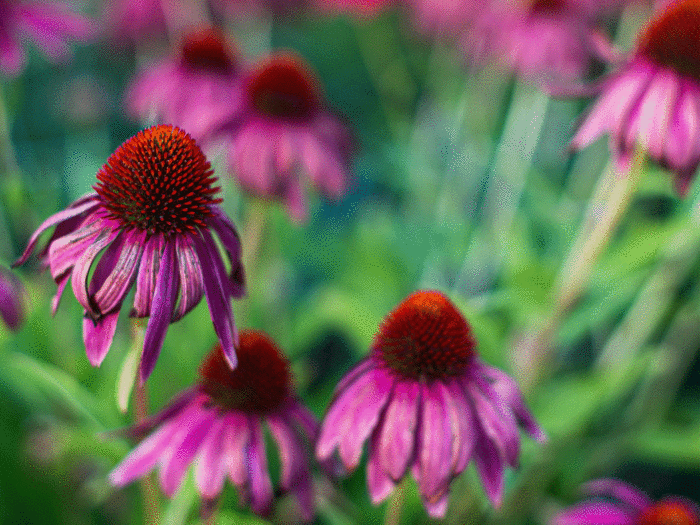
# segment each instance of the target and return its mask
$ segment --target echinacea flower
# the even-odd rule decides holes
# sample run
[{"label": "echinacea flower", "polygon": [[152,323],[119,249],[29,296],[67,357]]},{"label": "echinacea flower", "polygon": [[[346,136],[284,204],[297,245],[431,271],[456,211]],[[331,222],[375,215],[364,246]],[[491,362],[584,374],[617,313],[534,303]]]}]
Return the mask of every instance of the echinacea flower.
[{"label": "echinacea flower", "polygon": [[450,483],[473,459],[489,500],[497,507],[502,501],[504,466],[517,467],[520,450],[519,426],[540,442],[546,438],[526,407],[517,385],[507,374],[480,361],[476,354],[476,342],[465,318],[444,294],[434,291],[418,291],[407,298],[384,319],[375,338],[370,354],[340,381],[322,423],[316,450],[318,459],[328,458],[337,448],[341,460],[350,471],[356,468],[360,459],[364,442],[368,441],[367,483],[372,502],[376,504],[388,497],[397,482],[410,471],[415,479],[425,508],[432,517],[443,517],[446,513]]},{"label": "echinacea flower", "polygon": [[194,138],[198,140],[234,117],[240,109],[241,91],[236,50],[229,45],[218,31],[212,28],[204,28],[186,34],[177,55],[146,69],[134,79],[126,94],[125,99],[128,112],[137,118],[170,123],[188,131]]},{"label": "echinacea flower", "polygon": [[32,40],[51,60],[58,60],[70,55],[69,40],[87,40],[95,34],[96,26],[91,20],[75,12],[69,3],[58,1],[40,1],[0,0],[0,72],[9,76],[17,75],[22,71],[26,58],[23,46],[24,40]]},{"label": "echinacea flower", "polygon": [[[84,308],[83,335],[88,358],[93,366],[100,365],[111,345],[122,304],[129,290],[136,284],[131,317],[148,317],[140,368],[140,380],[145,381],[153,370],[169,324],[180,319],[197,305],[205,294],[215,330],[230,366],[236,367],[235,348],[237,337],[229,298],[243,296],[244,284],[240,242],[234,225],[217,205],[221,201],[214,196],[218,191],[210,164],[195,141],[178,127],[160,125],[142,131],[122,144],[110,157],[97,175],[95,191],[75,201],[67,209],[48,218],[31,237],[24,252],[14,266],[24,263],[34,249],[41,234],[54,225],[55,230],[39,257],[49,268],[59,289],[51,305],[54,313],[70,277],[75,296]],[[230,262],[228,273],[211,231],[218,236]]]},{"label": "echinacea flower", "polygon": [[7,326],[12,330],[16,330],[22,322],[24,318],[24,298],[25,292],[21,283],[13,274],[3,267],[0,267],[0,315]]},{"label": "echinacea flower", "polygon": [[589,3],[578,0],[522,0],[515,2],[504,0],[492,0],[473,17],[468,28],[463,32],[462,45],[469,57],[478,62],[493,60],[502,63],[519,75],[534,81],[555,84],[579,80],[586,75],[595,58],[599,56],[595,11],[590,8]]},{"label": "echinacea flower", "polygon": [[253,194],[263,197],[282,199],[294,220],[304,220],[307,214],[306,191],[306,179],[328,197],[339,198],[345,193],[347,186],[349,156],[352,148],[350,137],[344,125],[325,108],[318,81],[301,57],[290,53],[276,53],[264,60],[245,76],[241,115],[219,135],[227,144],[229,166],[243,188]]},{"label": "echinacea flower", "polygon": [[613,479],[601,479],[586,483],[584,490],[591,498],[558,514],[550,521],[551,525],[700,525],[700,516],[697,505],[687,499],[675,496],[666,497],[656,502],[637,489],[623,482]]},{"label": "echinacea flower", "polygon": [[675,188],[680,195],[686,194],[700,163],[700,0],[678,0],[661,7],[639,36],[634,51],[624,64],[602,82],[598,99],[578,129],[572,141],[572,148],[577,149],[585,147],[606,132],[610,137],[610,148],[614,156],[622,161],[629,159],[637,148],[643,148],[651,159],[672,171],[675,176]]},{"label": "echinacea flower", "polygon": [[280,484],[282,491],[294,493],[305,520],[313,519],[314,507],[310,468],[310,445],[316,438],[317,422],[292,391],[289,364],[273,341],[262,331],[244,330],[240,332],[239,360],[238,367],[232,371],[218,345],[206,358],[201,366],[199,383],[176,398],[163,411],[130,430],[129,434],[139,437],[154,430],[110,473],[110,480],[114,485],[123,486],[159,467],[161,488],[170,497],[177,489],[189,465],[195,461],[195,479],[198,490],[204,499],[215,499],[221,491],[226,477],[237,487],[243,505],[250,505],[253,511],[261,515],[269,514],[273,503],[273,486],[269,475],[264,435],[266,426],[276,444],[281,466]]}]

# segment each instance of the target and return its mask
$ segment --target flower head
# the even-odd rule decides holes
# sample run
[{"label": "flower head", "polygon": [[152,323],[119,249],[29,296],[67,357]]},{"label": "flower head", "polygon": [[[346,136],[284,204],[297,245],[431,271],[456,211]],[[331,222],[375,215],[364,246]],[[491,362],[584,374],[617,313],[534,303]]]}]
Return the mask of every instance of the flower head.
[{"label": "flower head", "polygon": [[6,75],[13,76],[19,74],[24,66],[26,58],[22,45],[25,40],[32,40],[51,60],[57,60],[70,55],[69,40],[87,40],[95,34],[96,28],[91,20],[75,12],[70,4],[58,1],[49,2],[6,0],[0,0],[0,72]]},{"label": "flower head", "polygon": [[200,139],[236,116],[241,106],[241,91],[237,52],[216,29],[206,27],[186,34],[176,55],[145,70],[134,79],[126,94],[125,100],[129,114],[143,120],[152,119],[173,124],[187,130],[193,137]]},{"label": "flower head", "polygon": [[700,525],[700,516],[697,505],[690,501],[680,497],[671,496],[654,502],[637,489],[623,482],[612,479],[599,479],[584,485],[584,491],[593,498],[563,511],[552,519],[551,525],[591,525],[601,523],[608,523],[616,525]]},{"label": "flower head", "polygon": [[7,326],[12,330],[17,330],[24,319],[24,300],[25,292],[23,286],[17,278],[4,267],[0,267],[0,315]]},{"label": "flower head", "polygon": [[316,187],[331,198],[339,198],[345,193],[351,143],[347,130],[336,117],[326,110],[318,81],[304,61],[299,56],[289,53],[277,53],[264,60],[245,76],[242,115],[220,133],[228,145],[228,163],[244,189],[256,195],[283,200],[293,218],[303,220],[307,213],[305,177]]},{"label": "flower head", "polygon": [[476,355],[476,341],[468,324],[460,312],[446,296],[436,291],[419,291],[408,297],[384,319],[376,336],[369,356],[345,376],[338,385],[323,422],[316,451],[320,459],[328,458],[337,448],[343,464],[351,470],[358,466],[364,442],[369,439],[367,481],[372,502],[378,503],[388,497],[396,483],[410,470],[417,483],[424,505],[431,517],[445,516],[451,481],[464,470],[472,458],[482,479],[486,493],[495,506],[502,500],[504,465],[517,466],[520,447],[519,426],[540,441],[546,438],[525,406],[520,392],[514,381],[503,372],[481,362]]},{"label": "flower head", "polygon": [[263,515],[270,513],[273,502],[273,488],[268,469],[263,426],[267,426],[276,444],[281,462],[281,489],[294,494],[306,520],[312,519],[314,511],[309,460],[309,443],[316,439],[317,421],[293,393],[288,362],[272,340],[264,332],[245,330],[240,333],[239,366],[232,372],[219,346],[215,347],[202,363],[198,385],[182,394],[160,413],[129,431],[136,437],[151,433],[110,474],[112,484],[122,486],[146,474],[159,464],[161,486],[168,497],[176,491],[189,465],[195,460],[195,479],[200,494],[207,499],[213,499],[221,492],[226,476],[238,488],[242,504],[251,506],[254,512]]},{"label": "flower head", "polygon": [[[176,127],[161,125],[144,130],[122,144],[112,155],[97,175],[95,192],[78,199],[65,210],[48,218],[31,237],[25,251],[15,265],[23,264],[32,252],[42,232],[53,226],[57,226],[39,258],[49,267],[58,287],[52,306],[54,313],[70,277],[74,294],[84,308],[83,335],[89,360],[95,367],[101,363],[110,347],[121,307],[127,293],[136,282],[136,289],[131,317],[148,317],[139,377],[145,381],[155,366],[169,324],[182,318],[206,296],[215,330],[231,368],[237,363],[234,350],[237,339],[229,298],[244,295],[244,285],[240,242],[234,226],[217,205],[221,200],[215,197],[220,188],[211,186],[216,181],[209,163],[196,143],[188,134]],[[230,263],[227,271],[211,232],[218,235]]]},{"label": "flower head", "polygon": [[573,149],[583,148],[604,133],[610,134],[610,146],[615,156],[623,160],[629,158],[636,148],[643,147],[651,159],[674,172],[676,190],[682,195],[686,193],[700,163],[700,42],[700,0],[677,0],[661,8],[639,35],[635,51],[627,61],[604,81],[597,101],[578,129],[572,141]]}]

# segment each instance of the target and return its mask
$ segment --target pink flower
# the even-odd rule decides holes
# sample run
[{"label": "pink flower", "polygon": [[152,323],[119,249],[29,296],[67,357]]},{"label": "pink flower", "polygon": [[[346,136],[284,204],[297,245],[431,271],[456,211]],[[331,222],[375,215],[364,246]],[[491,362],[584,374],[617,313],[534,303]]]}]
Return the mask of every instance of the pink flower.
[{"label": "pink flower", "polygon": [[70,55],[69,40],[87,40],[95,34],[95,26],[91,20],[75,12],[69,4],[58,1],[51,2],[8,0],[0,0],[0,72],[9,76],[18,75],[24,68],[26,57],[22,46],[25,40],[32,40],[51,60],[58,60]]},{"label": "pink flower", "polygon": [[696,0],[679,0],[661,8],[639,36],[635,50],[627,61],[603,82],[597,101],[578,129],[572,141],[573,149],[583,148],[605,133],[610,134],[610,147],[614,155],[624,161],[640,146],[645,149],[650,158],[675,173],[675,188],[681,196],[686,193],[700,163],[700,51],[700,3]]},{"label": "pink flower", "polygon": [[0,315],[7,326],[12,330],[17,330],[24,319],[24,299],[25,293],[24,288],[20,282],[13,274],[3,267],[0,267]]},{"label": "pink flower", "polygon": [[317,9],[324,11],[339,13],[347,13],[358,16],[365,17],[371,17],[395,3],[393,0],[313,0]]},{"label": "pink flower", "polygon": [[316,439],[317,421],[293,393],[288,362],[274,343],[265,333],[245,329],[240,335],[239,366],[231,371],[220,348],[216,347],[205,360],[200,369],[200,380],[198,385],[182,394],[160,413],[131,430],[130,435],[141,436],[156,429],[132,451],[109,475],[113,485],[122,486],[148,473],[158,465],[160,469],[160,483],[166,495],[171,496],[177,489],[189,465],[194,461],[196,486],[204,499],[215,499],[221,491],[226,475],[238,489],[242,504],[251,506],[255,513],[265,515],[270,512],[273,502],[273,488],[270,477],[265,449],[264,426],[268,429],[276,445],[281,463],[281,490],[295,494],[305,520],[312,520],[314,508],[309,459],[309,444]]},{"label": "pink flower", "polygon": [[497,507],[502,501],[504,466],[517,467],[520,448],[519,426],[540,442],[546,438],[526,407],[516,384],[507,374],[480,361],[475,352],[476,342],[465,319],[447,297],[437,291],[420,291],[411,295],[383,320],[369,356],[346,375],[337,386],[333,399],[323,420],[316,452],[320,459],[328,458],[337,448],[341,460],[349,470],[357,468],[365,441],[369,440],[367,480],[371,500],[376,504],[388,497],[397,482],[410,471],[415,479],[426,510],[432,517],[443,517],[446,512],[451,481],[462,472],[473,458],[489,499]]},{"label": "pink flower", "polygon": [[339,198],[346,192],[350,155],[352,147],[348,132],[340,120],[325,108],[317,80],[301,57],[288,53],[279,53],[270,56],[247,74],[244,81],[243,108],[240,117],[220,132],[219,136],[227,143],[229,167],[245,190],[262,197],[278,198],[284,201],[291,216],[296,220],[305,220],[307,213],[306,180],[330,198]]},{"label": "pink flower", "polygon": [[[95,191],[75,201],[67,209],[48,218],[31,237],[25,251],[14,266],[24,263],[34,249],[41,234],[52,226],[56,227],[46,246],[40,253],[41,261],[49,267],[58,289],[51,308],[56,311],[63,291],[70,277],[74,294],[84,308],[83,335],[88,358],[93,366],[100,366],[111,344],[122,304],[131,286],[137,284],[131,317],[148,317],[140,369],[140,380],[145,381],[153,370],[169,324],[182,318],[206,296],[215,329],[231,368],[235,367],[237,337],[229,298],[244,295],[244,283],[240,242],[234,225],[218,206],[216,181],[209,163],[194,140],[181,129],[163,125],[150,128],[129,139],[115,151],[97,175]],[[212,234],[212,230],[217,234],[229,259],[228,273]]]},{"label": "pink flower", "polygon": [[106,4],[106,10],[105,14],[106,24],[115,35],[133,40],[138,40],[150,38],[158,34],[164,34],[168,30],[163,10],[163,4],[165,0],[110,0]]},{"label": "pink flower", "polygon": [[128,112],[137,118],[144,120],[155,119],[161,122],[167,122],[185,129],[198,140],[231,119],[240,111],[241,93],[236,50],[230,48],[220,33],[211,27],[187,33],[177,55],[145,70],[133,80],[125,98]]},{"label": "pink flower", "polygon": [[476,15],[462,35],[462,44],[468,56],[478,62],[497,60],[526,78],[549,83],[576,80],[584,76],[598,54],[595,19],[596,11],[591,7],[592,3],[579,0],[537,0],[530,2],[492,1]]},{"label": "pink flower", "polygon": [[657,502],[653,502],[643,493],[623,482],[612,479],[599,479],[586,484],[583,490],[593,497],[560,513],[551,520],[550,525],[672,525],[700,525],[700,519],[697,506],[691,501],[678,497],[667,497]]},{"label": "pink flower", "polygon": [[408,0],[408,5],[412,9],[416,24],[421,32],[455,37],[468,27],[477,15],[484,10],[486,4],[472,0],[443,0],[439,1],[429,0]]}]

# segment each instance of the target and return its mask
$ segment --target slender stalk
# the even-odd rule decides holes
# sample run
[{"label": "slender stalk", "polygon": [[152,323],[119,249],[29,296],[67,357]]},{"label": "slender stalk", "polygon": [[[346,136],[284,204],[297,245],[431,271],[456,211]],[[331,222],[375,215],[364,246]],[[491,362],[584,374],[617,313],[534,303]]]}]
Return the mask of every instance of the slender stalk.
[{"label": "slender stalk", "polygon": [[400,523],[402,509],[405,497],[405,477],[395,488],[393,493],[388,503],[384,520],[384,525],[399,525]]}]

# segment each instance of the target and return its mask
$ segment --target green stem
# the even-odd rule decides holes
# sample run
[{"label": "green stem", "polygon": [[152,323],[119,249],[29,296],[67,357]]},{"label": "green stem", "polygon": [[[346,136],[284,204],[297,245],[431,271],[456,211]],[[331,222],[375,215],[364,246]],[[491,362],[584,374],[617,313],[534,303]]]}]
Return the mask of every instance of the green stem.
[{"label": "green stem", "polygon": [[393,493],[388,503],[384,520],[384,525],[399,525],[401,518],[401,514],[405,496],[405,477],[395,488]]}]

